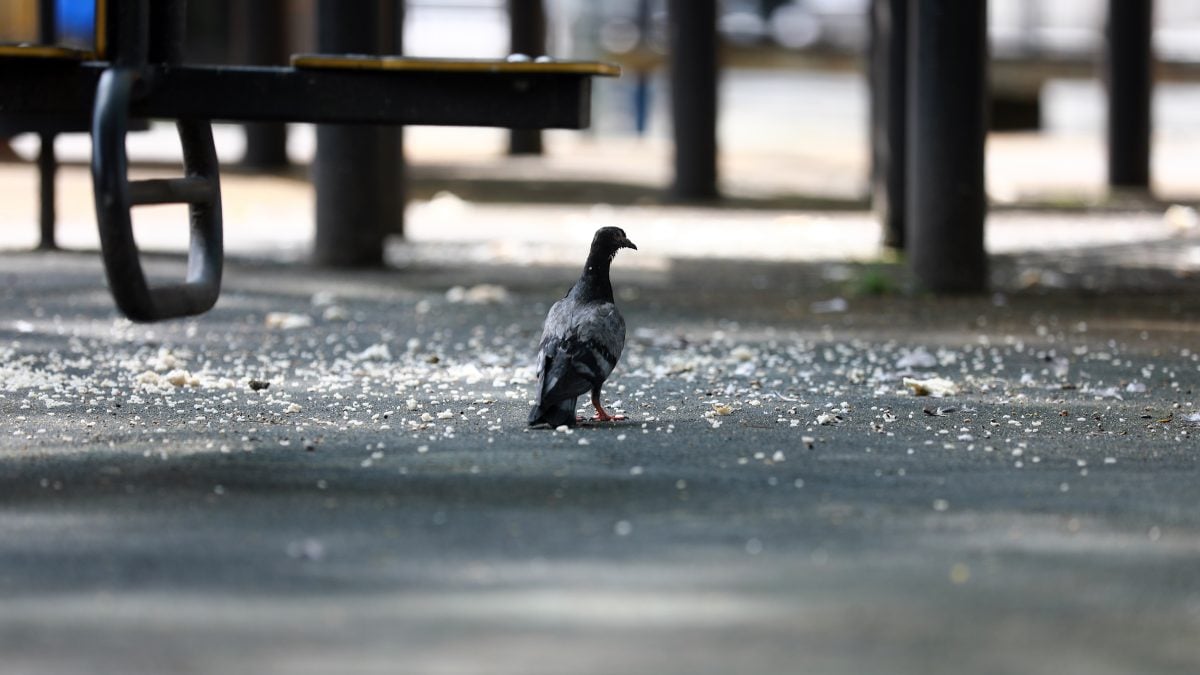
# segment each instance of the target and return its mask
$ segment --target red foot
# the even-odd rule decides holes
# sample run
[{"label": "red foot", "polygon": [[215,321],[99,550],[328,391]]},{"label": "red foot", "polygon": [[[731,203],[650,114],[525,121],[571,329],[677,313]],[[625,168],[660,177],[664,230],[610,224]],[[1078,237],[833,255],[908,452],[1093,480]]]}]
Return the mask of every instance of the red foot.
[{"label": "red foot", "polygon": [[592,403],[596,411],[596,414],[591,421],[598,422],[623,421],[627,419],[625,415],[611,415],[605,410],[600,402],[598,391],[593,391],[591,398]]},{"label": "red foot", "polygon": [[627,421],[627,416],[618,414],[614,415],[606,413],[602,417],[599,413],[590,418],[585,418],[581,416],[576,416],[576,424],[583,426],[589,426],[595,423],[614,422]]}]

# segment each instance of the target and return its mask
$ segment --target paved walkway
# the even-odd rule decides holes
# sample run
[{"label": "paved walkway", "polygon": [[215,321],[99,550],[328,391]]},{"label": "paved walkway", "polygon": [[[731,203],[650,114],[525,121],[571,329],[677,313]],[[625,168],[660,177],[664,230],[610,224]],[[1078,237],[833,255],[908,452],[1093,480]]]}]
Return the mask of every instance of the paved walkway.
[{"label": "paved walkway", "polygon": [[[1197,507],[1200,368],[1200,234],[1186,209],[996,211],[988,224],[994,295],[944,299],[904,295],[904,271],[877,250],[878,230],[864,211],[504,204],[476,200],[450,182],[409,209],[409,241],[389,247],[389,271],[334,273],[303,265],[312,230],[310,193],[297,179],[225,176],[230,263],[221,302],[205,317],[147,327],[116,316],[95,252],[33,254],[33,179],[28,167],[0,163],[0,268],[6,273],[0,306],[0,642],[7,673],[1054,673],[1196,673],[1200,665],[1200,511]],[[526,431],[532,353],[544,312],[574,278],[593,229],[620,223],[641,248],[617,258],[613,279],[630,327],[629,345],[605,395],[630,422],[568,433]],[[85,172],[70,166],[62,172],[62,242],[75,249],[96,246]],[[139,236],[149,250],[180,250],[183,214],[166,207],[139,213]],[[916,396],[906,380],[947,380],[945,397]],[[179,273],[178,257],[160,254],[150,267],[155,274]]]}]

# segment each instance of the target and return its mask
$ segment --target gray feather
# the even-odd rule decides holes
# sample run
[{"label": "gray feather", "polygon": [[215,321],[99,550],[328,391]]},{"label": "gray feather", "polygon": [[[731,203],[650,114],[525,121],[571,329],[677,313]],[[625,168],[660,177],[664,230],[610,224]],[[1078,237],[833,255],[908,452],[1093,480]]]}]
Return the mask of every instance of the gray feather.
[{"label": "gray feather", "polygon": [[543,419],[551,415],[557,420],[563,416],[548,414],[570,403],[570,421],[559,421],[560,424],[573,425],[576,398],[593,390],[598,390],[613,370],[623,350],[625,338],[625,321],[613,302],[579,302],[570,293],[551,308],[546,320],[539,348],[538,371],[538,397],[529,419],[530,424],[549,423],[553,420]]}]

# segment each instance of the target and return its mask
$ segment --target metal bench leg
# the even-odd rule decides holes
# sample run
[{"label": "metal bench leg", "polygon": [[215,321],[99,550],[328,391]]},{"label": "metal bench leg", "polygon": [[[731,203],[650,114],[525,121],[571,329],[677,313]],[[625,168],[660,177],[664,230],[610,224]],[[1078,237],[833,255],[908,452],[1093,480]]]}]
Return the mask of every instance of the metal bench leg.
[{"label": "metal bench leg", "polygon": [[[148,322],[204,313],[214,305],[219,295],[223,261],[222,220],[218,163],[208,121],[178,120],[176,124],[183,150],[185,178],[129,181],[125,144],[131,96],[139,77],[134,69],[114,68],[104,72],[98,84],[93,117],[92,133],[94,145],[92,167],[97,216],[104,264],[110,289],[119,308],[130,320]],[[190,242],[186,280],[180,283],[149,286],[144,273],[132,228],[131,209],[136,205],[188,203],[190,218]]]},{"label": "metal bench leg", "polygon": [[38,160],[38,166],[40,186],[40,212],[39,217],[40,239],[38,249],[43,250],[53,250],[57,249],[55,232],[56,228],[56,177],[58,166],[54,146],[56,133],[47,131],[39,132],[40,146]]}]

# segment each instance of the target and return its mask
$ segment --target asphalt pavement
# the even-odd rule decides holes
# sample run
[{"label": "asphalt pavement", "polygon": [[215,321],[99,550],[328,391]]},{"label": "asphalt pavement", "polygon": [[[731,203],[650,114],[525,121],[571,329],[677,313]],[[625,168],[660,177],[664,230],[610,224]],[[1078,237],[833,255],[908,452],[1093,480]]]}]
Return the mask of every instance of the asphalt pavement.
[{"label": "asphalt pavement", "polygon": [[[534,348],[544,313],[578,273],[569,240],[551,261],[479,254],[471,241],[396,245],[389,271],[335,272],[241,255],[230,262],[220,304],[204,317],[155,325],[133,325],[116,315],[95,253],[0,253],[0,410],[7,423],[0,439],[0,652],[5,673],[1196,673],[1200,665],[1200,510],[1197,505],[1200,368],[1200,300],[1195,292],[1193,236],[1054,253],[996,256],[993,295],[939,299],[906,293],[902,268],[894,263],[657,255],[627,226],[643,251],[619,255],[612,276],[629,328],[629,343],[604,395],[629,421],[568,431],[527,431]],[[153,274],[177,274],[179,259],[163,255],[151,265]]]},{"label": "asphalt pavement", "polygon": [[[388,270],[335,272],[307,266],[314,207],[302,170],[288,177],[222,174],[228,262],[221,302],[203,318],[135,326],[116,314],[99,264],[85,139],[60,137],[59,253],[34,253],[37,184],[32,164],[0,163],[0,569],[0,672],[24,675],[203,673],[626,674],[1144,674],[1200,672],[1200,449],[1200,219],[1196,215],[1194,88],[1163,85],[1156,98],[1155,201],[1111,199],[1105,194],[1099,84],[1058,83],[1046,88],[1047,135],[996,134],[989,139],[991,294],[939,299],[911,293],[901,262],[879,252],[880,229],[866,209],[865,88],[854,76],[730,73],[723,83],[721,180],[728,200],[715,209],[661,205],[671,160],[659,105],[648,138],[549,132],[547,158],[504,158],[502,131],[406,129],[411,185],[406,242],[388,246]],[[576,277],[593,230],[620,224],[640,248],[617,257],[612,278],[629,327],[629,343],[604,395],[629,421],[565,432],[526,430],[534,351],[544,313]],[[139,209],[136,232],[156,278],[179,276],[187,231],[179,208]],[[162,125],[128,140],[138,177],[171,177],[173,130]],[[235,161],[241,136],[221,126],[216,139],[223,160]],[[312,129],[293,128],[294,159],[311,157]],[[597,106],[622,107],[628,97],[599,89]],[[37,148],[28,136],[13,145],[28,160]]]}]

